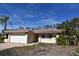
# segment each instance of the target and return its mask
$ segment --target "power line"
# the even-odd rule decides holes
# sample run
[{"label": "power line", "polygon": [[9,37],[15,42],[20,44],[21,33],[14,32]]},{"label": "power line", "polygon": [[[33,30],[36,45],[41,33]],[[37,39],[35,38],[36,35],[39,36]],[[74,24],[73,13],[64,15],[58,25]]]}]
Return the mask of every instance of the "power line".
[{"label": "power line", "polygon": [[12,14],[16,19],[17,17],[17,21],[18,19],[26,28],[25,24],[26,25],[23,20],[19,18],[16,14],[9,10],[9,7],[8,9],[6,5],[4,5],[4,6],[8,12]]}]

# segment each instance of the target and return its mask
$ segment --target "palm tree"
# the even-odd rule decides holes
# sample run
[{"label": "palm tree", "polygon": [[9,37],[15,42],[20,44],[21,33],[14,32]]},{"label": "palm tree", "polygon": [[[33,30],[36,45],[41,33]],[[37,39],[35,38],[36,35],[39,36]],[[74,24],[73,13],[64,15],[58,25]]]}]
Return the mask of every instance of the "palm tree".
[{"label": "palm tree", "polygon": [[6,30],[7,25],[9,18],[8,16],[1,16],[0,19],[0,24],[4,26],[3,32],[5,30]]}]

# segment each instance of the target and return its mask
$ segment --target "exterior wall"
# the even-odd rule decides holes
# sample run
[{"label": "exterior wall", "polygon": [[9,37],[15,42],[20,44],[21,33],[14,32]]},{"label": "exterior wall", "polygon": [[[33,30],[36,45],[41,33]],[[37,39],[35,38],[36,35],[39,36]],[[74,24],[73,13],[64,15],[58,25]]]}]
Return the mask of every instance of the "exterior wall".
[{"label": "exterior wall", "polygon": [[9,34],[7,39],[4,39],[4,42],[9,43],[10,43],[10,41],[11,35]]},{"label": "exterior wall", "polygon": [[9,42],[8,39],[4,39],[5,44],[6,43]]},{"label": "exterior wall", "polygon": [[[22,34],[17,34],[18,35],[14,34],[9,34],[7,39],[4,40],[4,42],[6,42],[10,43],[11,41],[11,36],[22,36],[20,35]],[[24,34],[21,35],[24,36],[26,37],[24,45],[25,44],[27,44],[27,36],[29,35],[25,34]],[[17,43],[22,43],[20,42],[19,42]],[[14,43],[16,43],[15,41]]]},{"label": "exterior wall", "polygon": [[38,40],[37,35],[32,32],[27,32],[29,33],[24,34],[26,33],[11,33],[9,34],[7,39],[4,40],[4,42],[6,42],[10,43],[11,41],[11,36],[17,36],[22,35],[26,36],[26,44],[28,44],[38,42]]},{"label": "exterior wall", "polygon": [[30,44],[28,43],[33,43],[37,42],[38,38],[36,40],[36,36],[38,36],[32,32],[29,32],[28,34],[28,38],[27,43]]},{"label": "exterior wall", "polygon": [[58,36],[60,35],[56,35],[56,37],[48,38],[44,38],[40,37],[38,38],[39,42],[44,43],[51,43],[56,44],[56,38],[60,37]]},{"label": "exterior wall", "polygon": [[48,38],[42,38],[40,35],[36,34],[32,33],[34,32],[29,32],[27,33],[17,33],[19,34],[12,33],[14,34],[9,34],[7,39],[4,40],[4,42],[6,42],[10,43],[11,37],[13,35],[17,35],[15,36],[19,35],[23,35],[27,37],[26,38],[25,41],[26,39],[26,44],[37,42],[46,43],[51,43],[56,44],[56,38],[59,38],[59,35],[56,35],[56,37]]}]

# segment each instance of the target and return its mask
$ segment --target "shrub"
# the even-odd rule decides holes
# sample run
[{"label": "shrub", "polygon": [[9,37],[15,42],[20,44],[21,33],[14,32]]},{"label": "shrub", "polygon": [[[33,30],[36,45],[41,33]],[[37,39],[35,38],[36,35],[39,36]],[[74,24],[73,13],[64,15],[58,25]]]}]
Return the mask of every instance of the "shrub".
[{"label": "shrub", "polygon": [[79,48],[77,48],[76,47],[75,52],[79,53]]},{"label": "shrub", "polygon": [[60,35],[60,36],[57,40],[57,44],[60,45],[66,45],[66,41],[64,37],[64,35]]},{"label": "shrub", "polygon": [[78,39],[76,35],[75,38],[73,34],[72,36],[69,36],[69,41],[70,45],[78,45]]},{"label": "shrub", "polygon": [[4,41],[5,37],[1,37],[0,35],[0,43],[4,43]]}]

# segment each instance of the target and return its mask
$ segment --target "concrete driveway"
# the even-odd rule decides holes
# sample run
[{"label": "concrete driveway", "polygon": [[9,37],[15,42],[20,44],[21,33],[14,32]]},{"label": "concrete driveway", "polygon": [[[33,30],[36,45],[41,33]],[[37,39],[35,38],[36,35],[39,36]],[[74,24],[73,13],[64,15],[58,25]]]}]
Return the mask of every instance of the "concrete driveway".
[{"label": "concrete driveway", "polygon": [[16,47],[27,46],[25,44],[17,43],[1,43],[0,46],[0,50],[8,49],[9,48]]}]

